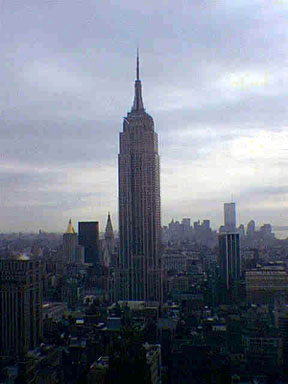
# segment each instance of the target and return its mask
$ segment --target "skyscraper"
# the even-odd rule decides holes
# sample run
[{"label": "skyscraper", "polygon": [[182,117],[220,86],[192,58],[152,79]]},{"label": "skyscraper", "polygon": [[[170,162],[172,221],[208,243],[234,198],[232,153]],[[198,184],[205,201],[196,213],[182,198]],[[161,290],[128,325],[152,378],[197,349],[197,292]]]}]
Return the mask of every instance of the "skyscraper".
[{"label": "skyscraper", "polygon": [[110,211],[108,214],[107,222],[105,230],[105,240],[112,240],[114,239],[114,235],[112,223],[110,215]]},{"label": "skyscraper", "polygon": [[119,298],[127,300],[161,300],[161,283],[160,242],[161,219],[160,214],[160,177],[159,170],[158,137],[154,130],[154,123],[152,117],[145,112],[142,97],[141,82],[139,76],[139,57],[137,53],[137,62],[134,103],[131,110],[123,120],[123,130],[120,134],[120,153],[118,158],[119,174],[119,237],[120,241],[119,278]]},{"label": "skyscraper", "polygon": [[110,214],[109,212],[108,215],[107,222],[105,232],[105,237],[101,242],[102,247],[101,248],[102,262],[104,266],[109,267],[115,267],[117,258],[117,250],[116,241],[114,238],[114,233]]},{"label": "skyscraper", "polygon": [[99,222],[78,222],[78,240],[79,244],[85,248],[85,263],[92,263],[95,265],[99,265]]},{"label": "skyscraper", "polygon": [[224,222],[225,230],[228,231],[235,231],[236,229],[236,207],[235,203],[231,202],[232,203],[225,203],[224,206]]},{"label": "skyscraper", "polygon": [[75,262],[76,256],[76,251],[78,243],[78,237],[70,219],[68,225],[66,232],[63,235],[63,255],[65,262],[70,263]]},{"label": "skyscraper", "polygon": [[253,237],[255,235],[256,225],[254,220],[251,220],[247,225],[247,236],[249,237]]},{"label": "skyscraper", "polygon": [[229,233],[225,233],[219,234],[219,245],[220,271],[222,283],[225,288],[229,289],[233,287],[234,283],[240,280],[241,269],[240,246],[240,237],[238,233]]},{"label": "skyscraper", "polygon": [[31,260],[25,256],[20,256],[16,259],[0,259],[0,356],[22,356],[29,350],[33,349],[40,344],[40,339],[42,335],[42,304],[41,273],[40,262],[36,260]]}]

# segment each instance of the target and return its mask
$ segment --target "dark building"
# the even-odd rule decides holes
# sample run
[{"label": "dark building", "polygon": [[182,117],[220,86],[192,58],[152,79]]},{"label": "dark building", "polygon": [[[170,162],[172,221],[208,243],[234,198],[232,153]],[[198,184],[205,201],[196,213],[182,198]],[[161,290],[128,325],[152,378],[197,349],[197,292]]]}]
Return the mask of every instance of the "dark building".
[{"label": "dark building", "polygon": [[288,297],[288,273],[285,267],[279,265],[275,265],[269,264],[271,265],[260,267],[262,266],[257,266],[257,268],[250,269],[245,272],[246,293],[248,301],[255,304],[269,304],[273,306],[275,299],[282,297]]},{"label": "dark building", "polygon": [[106,227],[105,232],[105,240],[113,240],[114,238],[114,234],[111,218],[110,213],[109,211],[108,215]]},{"label": "dark building", "polygon": [[[276,326],[279,330],[280,335],[282,339],[282,342],[283,362],[287,370],[288,364],[288,310],[287,306],[283,303],[279,305],[279,299],[275,301],[275,320]],[[283,301],[286,302],[286,300]]]},{"label": "dark building", "polygon": [[85,263],[92,263],[95,265],[99,264],[99,222],[78,222],[78,243],[85,248]]},{"label": "dark building", "polygon": [[220,269],[222,284],[225,288],[229,290],[234,284],[236,282],[240,280],[241,270],[240,244],[240,237],[238,233],[223,233],[219,235],[219,255]]},{"label": "dark building", "polygon": [[231,377],[229,369],[228,360],[224,353],[220,351],[220,348],[206,344],[202,344],[190,341],[190,344],[186,339],[176,342],[172,347],[169,364],[169,374],[171,383],[180,384],[218,383],[225,384],[231,384]]},{"label": "dark building", "polygon": [[119,172],[119,227],[120,255],[118,275],[119,287],[119,299],[130,300],[152,300],[161,301],[161,294],[160,232],[161,228],[160,205],[160,177],[159,170],[158,137],[154,129],[154,123],[152,117],[145,112],[141,91],[141,82],[139,78],[139,59],[137,54],[137,65],[134,102],[131,110],[124,119],[123,130],[120,134],[120,153],[118,158]]},{"label": "dark building", "polygon": [[41,270],[39,261],[31,260],[25,256],[20,256],[16,259],[0,259],[0,356],[19,356],[23,355],[29,350],[33,349],[40,344],[40,339],[42,335],[42,302],[41,279]]}]

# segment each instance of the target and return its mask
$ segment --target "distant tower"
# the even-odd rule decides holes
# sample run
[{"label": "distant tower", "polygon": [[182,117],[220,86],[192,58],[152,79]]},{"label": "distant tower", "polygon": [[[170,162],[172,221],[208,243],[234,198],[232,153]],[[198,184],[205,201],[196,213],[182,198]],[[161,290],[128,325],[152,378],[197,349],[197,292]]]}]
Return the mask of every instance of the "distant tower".
[{"label": "distant tower", "polygon": [[229,203],[225,203],[224,206],[224,222],[225,230],[228,231],[234,231],[235,233],[236,227],[236,204],[233,202]]},{"label": "distant tower", "polygon": [[245,236],[245,228],[243,224],[240,224],[238,228],[238,232],[240,236],[240,238]]},{"label": "distant tower", "polygon": [[114,235],[111,218],[110,216],[110,212],[109,211],[108,215],[106,227],[105,232],[105,238],[102,242],[102,261],[104,266],[106,267],[115,266],[116,261],[115,252],[115,242]]},{"label": "distant tower", "polygon": [[75,230],[70,219],[68,225],[66,232],[63,235],[63,256],[66,263],[71,263],[75,262],[76,256],[76,250],[78,243],[78,238]]},{"label": "distant tower", "polygon": [[22,356],[29,350],[33,349],[39,345],[42,334],[42,302],[41,279],[41,271],[40,262],[35,260],[31,260],[26,256],[20,256],[16,259],[0,259],[0,352],[0,356],[14,356],[12,357]]},{"label": "distant tower", "polygon": [[248,237],[253,237],[255,233],[256,227],[255,221],[253,220],[251,220],[247,225],[247,229],[246,233]]},{"label": "distant tower", "polygon": [[111,220],[110,213],[111,212],[108,212],[108,216],[107,221],[105,232],[105,240],[115,239],[114,238],[114,234]]},{"label": "distant tower", "polygon": [[219,256],[221,279],[223,284],[227,290],[233,287],[234,283],[240,280],[241,274],[241,268],[240,245],[240,235],[237,233],[224,233],[219,235]]},{"label": "distant tower", "polygon": [[160,198],[160,179],[158,145],[158,137],[154,129],[154,123],[152,117],[146,113],[143,105],[141,83],[139,76],[139,58],[137,53],[137,62],[134,103],[131,110],[123,120],[123,130],[120,134],[120,153],[118,158],[119,172],[119,232],[120,248],[119,273],[119,299],[128,300],[160,301],[162,296],[161,287],[160,241],[161,235]]},{"label": "distant tower", "polygon": [[31,249],[31,252],[30,252],[32,256],[37,257],[39,257],[41,252],[40,248],[39,247],[39,246],[35,240]]}]

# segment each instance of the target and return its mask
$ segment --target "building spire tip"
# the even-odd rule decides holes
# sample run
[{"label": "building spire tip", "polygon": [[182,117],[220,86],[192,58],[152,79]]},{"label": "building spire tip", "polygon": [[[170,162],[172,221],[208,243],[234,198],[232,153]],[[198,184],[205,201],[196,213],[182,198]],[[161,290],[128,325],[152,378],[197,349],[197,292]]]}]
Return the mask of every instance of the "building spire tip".
[{"label": "building spire tip", "polygon": [[139,71],[139,49],[137,46],[137,61],[136,76],[136,80],[140,81],[138,80],[140,80]]},{"label": "building spire tip", "polygon": [[134,102],[131,111],[143,111],[144,109],[142,97],[141,84],[140,78],[139,61],[139,48],[137,48],[137,53],[136,68],[136,72],[135,91]]}]

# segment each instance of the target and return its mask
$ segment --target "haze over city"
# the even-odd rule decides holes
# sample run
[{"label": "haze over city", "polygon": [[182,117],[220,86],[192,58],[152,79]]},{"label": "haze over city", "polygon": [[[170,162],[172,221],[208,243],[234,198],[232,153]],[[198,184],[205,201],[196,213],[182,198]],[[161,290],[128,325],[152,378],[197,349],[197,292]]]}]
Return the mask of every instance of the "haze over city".
[{"label": "haze over city", "polygon": [[99,220],[103,229],[108,211],[112,212],[113,226],[117,229],[117,163],[119,136],[124,116],[132,105],[135,75],[136,47],[140,47],[140,74],[146,111],[153,116],[159,139],[159,152],[161,160],[161,185],[162,225],[174,218],[210,219],[214,228],[223,222],[223,202],[237,201],[237,223],[247,224],[252,217],[259,224],[267,222],[277,225],[286,225],[287,207],[287,116],[286,29],[288,2],[267,0],[210,2],[205,0],[197,2],[180,1],[176,8],[174,1],[146,1],[140,4],[130,1],[44,1],[26,0],[24,5],[19,1],[2,1],[0,17],[1,39],[0,46],[3,62],[0,71],[2,81],[1,108],[0,208],[2,217],[0,231],[64,231],[70,216],[74,220]]}]

